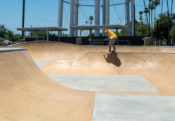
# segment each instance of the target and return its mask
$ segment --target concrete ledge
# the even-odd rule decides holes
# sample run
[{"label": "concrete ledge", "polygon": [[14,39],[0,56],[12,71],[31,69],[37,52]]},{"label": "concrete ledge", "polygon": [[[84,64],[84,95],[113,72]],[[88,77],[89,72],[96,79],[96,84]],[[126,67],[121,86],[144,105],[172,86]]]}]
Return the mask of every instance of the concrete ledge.
[{"label": "concrete ledge", "polygon": [[23,48],[0,48],[0,52],[6,52],[19,51],[24,51],[28,49]]}]

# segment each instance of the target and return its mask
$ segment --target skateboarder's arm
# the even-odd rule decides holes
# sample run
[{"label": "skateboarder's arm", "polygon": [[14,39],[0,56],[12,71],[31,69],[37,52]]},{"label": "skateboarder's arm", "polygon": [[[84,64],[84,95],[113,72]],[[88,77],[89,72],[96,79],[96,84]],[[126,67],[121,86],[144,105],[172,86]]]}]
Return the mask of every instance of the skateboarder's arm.
[{"label": "skateboarder's arm", "polygon": [[109,38],[108,36],[105,40],[105,41],[109,40]]}]

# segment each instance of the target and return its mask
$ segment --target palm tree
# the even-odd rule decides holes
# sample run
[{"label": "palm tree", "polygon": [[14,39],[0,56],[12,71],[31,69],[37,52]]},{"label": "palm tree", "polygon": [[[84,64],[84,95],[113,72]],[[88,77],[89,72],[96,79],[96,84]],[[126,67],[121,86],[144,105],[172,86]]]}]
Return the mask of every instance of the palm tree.
[{"label": "palm tree", "polygon": [[143,19],[142,14],[143,16],[143,11],[139,11],[140,16],[139,20],[140,18],[142,32],[141,34],[143,35]]},{"label": "palm tree", "polygon": [[174,0],[172,0],[171,3],[171,16],[173,16],[173,6]]},{"label": "palm tree", "polygon": [[154,3],[156,7],[159,5],[160,5],[160,0],[154,0]]},{"label": "palm tree", "polygon": [[159,4],[160,6],[160,0],[154,0],[155,11],[154,14],[154,22],[152,23],[155,23],[156,15],[156,9]]},{"label": "palm tree", "polygon": [[[153,19],[153,10],[155,10],[154,18],[156,15],[156,7],[160,4],[160,0],[148,0],[149,2],[149,4],[147,8],[145,0],[143,0],[144,6],[145,7],[144,12],[146,16],[147,23],[149,30],[149,36],[151,33],[151,28],[149,27],[153,26],[153,22],[154,24]],[[148,13],[149,15],[150,16],[147,15]]]},{"label": "palm tree", "polygon": [[144,11],[139,11],[140,18],[139,18],[142,23],[143,20],[143,16],[142,18],[143,12]]},{"label": "palm tree", "polygon": [[165,0],[167,1],[167,10],[169,16],[169,0]]},{"label": "palm tree", "polygon": [[144,12],[146,17],[146,22],[148,26],[148,17],[147,13],[149,12],[148,7],[147,9],[145,0],[143,0],[145,10],[144,8]]},{"label": "palm tree", "polygon": [[149,5],[150,13],[150,26],[153,26],[153,11],[155,8],[154,1],[151,1]]},{"label": "palm tree", "polygon": [[95,17],[91,16],[89,17],[90,23],[91,26],[92,24],[92,22],[94,18]]},{"label": "palm tree", "polygon": [[149,27],[148,26],[148,17],[149,9],[146,7],[145,6],[144,12],[146,16],[146,21],[147,27],[146,25],[146,29],[147,31]]},{"label": "palm tree", "polygon": [[[92,22],[94,18],[95,17],[91,16],[89,17],[90,23],[91,26],[92,24]],[[90,42],[92,39],[92,30],[90,30]]]},{"label": "palm tree", "polygon": [[155,17],[156,15],[156,9],[159,4],[160,6],[160,0],[154,0],[155,10]]},{"label": "palm tree", "polygon": [[163,12],[163,0],[162,0],[161,9],[161,16]]}]

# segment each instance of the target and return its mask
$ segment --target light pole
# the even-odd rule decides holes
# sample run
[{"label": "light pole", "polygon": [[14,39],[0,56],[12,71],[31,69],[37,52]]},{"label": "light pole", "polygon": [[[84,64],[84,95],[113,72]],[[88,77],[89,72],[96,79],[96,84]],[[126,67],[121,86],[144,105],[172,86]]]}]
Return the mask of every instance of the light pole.
[{"label": "light pole", "polygon": [[[25,22],[25,0],[23,0],[23,5],[22,18],[22,28],[24,28]],[[22,38],[24,38],[24,31],[22,29]]]}]

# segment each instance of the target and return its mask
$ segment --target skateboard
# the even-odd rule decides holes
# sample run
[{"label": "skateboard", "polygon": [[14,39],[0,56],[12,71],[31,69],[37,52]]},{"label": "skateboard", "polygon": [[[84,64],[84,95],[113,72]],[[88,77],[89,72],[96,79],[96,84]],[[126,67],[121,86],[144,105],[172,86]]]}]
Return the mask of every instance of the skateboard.
[{"label": "skateboard", "polygon": [[109,57],[114,53],[116,52],[114,51],[112,51],[109,53],[110,52],[106,53],[107,57]]},{"label": "skateboard", "polygon": [[115,53],[115,51],[110,51],[112,52],[108,52],[107,55],[109,55]]}]

